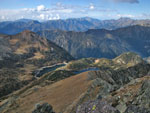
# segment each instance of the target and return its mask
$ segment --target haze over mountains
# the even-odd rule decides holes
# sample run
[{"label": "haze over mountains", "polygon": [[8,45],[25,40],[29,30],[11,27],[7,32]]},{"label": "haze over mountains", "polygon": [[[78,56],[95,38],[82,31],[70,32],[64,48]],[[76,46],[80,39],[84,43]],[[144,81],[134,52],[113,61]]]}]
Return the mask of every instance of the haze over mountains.
[{"label": "haze over mountains", "polygon": [[136,20],[128,18],[121,18],[117,20],[111,19],[113,20],[100,20],[92,18],[86,17],[84,18],[75,18],[63,20],[53,20],[41,22],[34,20],[26,19],[22,19],[14,21],[12,21],[0,22],[0,33],[7,34],[15,34],[27,29],[32,31],[35,32],[40,31],[46,29],[53,30],[60,29],[58,30],[73,31],[87,31],[89,29],[101,29],[101,28],[113,30],[111,29],[114,29],[128,26],[135,25],[142,25],[149,26],[150,20]]}]

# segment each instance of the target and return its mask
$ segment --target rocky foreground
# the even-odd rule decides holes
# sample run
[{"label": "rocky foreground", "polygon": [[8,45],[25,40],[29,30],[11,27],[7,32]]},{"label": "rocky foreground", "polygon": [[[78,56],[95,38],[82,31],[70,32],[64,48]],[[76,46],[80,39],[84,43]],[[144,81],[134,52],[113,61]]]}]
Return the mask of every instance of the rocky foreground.
[{"label": "rocky foreground", "polygon": [[[89,113],[87,112],[94,113],[149,113],[150,109],[150,94],[149,96],[150,88],[150,64],[147,63],[140,57],[136,54],[132,53],[126,53],[112,60],[100,59],[84,59],[70,62],[66,66],[51,72],[47,73],[38,79],[32,82],[25,87],[7,96],[0,99],[0,112],[3,113],[54,113],[52,112],[59,113]],[[85,69],[90,67],[95,66],[101,70],[95,71],[89,71],[78,74],[73,73],[77,67],[81,69]]]}]

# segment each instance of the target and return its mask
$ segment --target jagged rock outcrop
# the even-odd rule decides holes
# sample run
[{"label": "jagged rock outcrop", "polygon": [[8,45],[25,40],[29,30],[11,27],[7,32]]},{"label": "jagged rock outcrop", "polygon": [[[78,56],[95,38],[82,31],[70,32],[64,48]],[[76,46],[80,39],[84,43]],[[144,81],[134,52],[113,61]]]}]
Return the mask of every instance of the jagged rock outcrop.
[{"label": "jagged rock outcrop", "polygon": [[[150,90],[150,77],[148,76],[144,76],[136,79],[134,79],[129,83],[127,84],[122,87],[120,87],[120,89],[112,91],[114,90],[111,90],[110,92],[110,87],[108,87],[108,83],[107,82],[103,82],[103,86],[100,81],[95,82],[95,89],[96,85],[98,85],[103,88],[100,88],[100,93],[97,93],[101,95],[97,96],[98,99],[100,97],[101,100],[91,101],[86,102],[79,105],[77,109],[77,113],[86,113],[86,110],[90,112],[92,111],[97,113],[102,112],[97,112],[98,106],[102,104],[100,103],[97,105],[96,106],[96,102],[105,102],[109,105],[114,106],[112,107],[118,110],[122,113],[150,113],[150,102],[149,98],[150,98],[149,94]],[[108,111],[107,113],[112,113],[112,111]],[[106,91],[107,91],[104,95],[102,94]],[[113,88],[113,85],[111,85],[111,88]],[[102,109],[103,109],[102,105],[101,108]],[[100,83],[98,84],[96,84],[96,83]],[[106,109],[105,111],[107,111]],[[97,110],[96,108],[97,107]],[[95,110],[97,111],[94,111]]]},{"label": "jagged rock outcrop", "polygon": [[150,113],[150,109],[138,107],[134,105],[132,105],[128,106],[128,107],[124,113]]},{"label": "jagged rock outcrop", "polygon": [[139,107],[145,108],[149,108],[150,111],[150,80],[146,80],[144,81],[143,82],[141,88],[139,90],[138,95],[137,93],[135,100],[131,103]]},{"label": "jagged rock outcrop", "polygon": [[111,84],[123,85],[129,83],[131,80],[142,77],[148,74],[150,70],[150,66],[149,64],[145,64],[141,63],[143,64],[139,64],[129,68],[125,69],[114,70],[110,69],[104,69],[103,71],[103,69],[99,71],[95,71],[89,72],[88,77],[90,78],[88,79],[93,79],[93,80],[97,78],[99,78]]},{"label": "jagged rock outcrop", "polygon": [[118,110],[110,105],[105,101],[99,100],[100,99],[93,101],[89,101],[79,106],[76,112],[77,113],[120,113]]},{"label": "jagged rock outcrop", "polygon": [[35,110],[31,112],[34,113],[55,113],[53,110],[52,106],[47,103],[43,103],[45,104],[40,105],[42,104],[37,104]]}]

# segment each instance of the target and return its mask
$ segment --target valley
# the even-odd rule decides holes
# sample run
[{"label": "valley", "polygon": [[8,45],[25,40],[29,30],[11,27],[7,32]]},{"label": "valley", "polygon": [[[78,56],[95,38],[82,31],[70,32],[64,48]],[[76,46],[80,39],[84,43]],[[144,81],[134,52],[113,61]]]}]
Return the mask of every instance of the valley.
[{"label": "valley", "polygon": [[[138,94],[138,89],[142,87],[144,81],[149,80],[150,64],[147,64],[138,54],[128,52],[121,55],[111,60],[110,59],[86,58],[78,60],[70,61],[65,65],[49,72],[45,74],[37,79],[31,82],[23,88],[7,96],[0,99],[0,112],[5,113],[17,113],[15,112],[29,113],[33,111],[34,105],[39,104],[46,102],[53,106],[53,110],[57,113],[61,112],[66,113],[76,113],[77,108],[78,111],[82,110],[82,106],[85,107],[83,103],[89,100],[93,100],[97,99],[102,98],[101,102],[106,101],[115,109],[118,109],[120,112],[127,113],[124,111],[130,109],[130,104],[128,104],[128,101],[139,99],[140,98],[133,95]],[[148,108],[143,106],[140,102],[138,105],[132,104],[140,109],[146,110]],[[78,74],[73,71],[80,70]],[[121,99],[123,98],[127,98],[127,101]],[[129,96],[125,96],[127,92]],[[80,109],[77,105],[81,105]],[[144,99],[143,102],[147,102]],[[81,72],[84,70],[86,72]],[[123,106],[123,108],[118,106]]]}]

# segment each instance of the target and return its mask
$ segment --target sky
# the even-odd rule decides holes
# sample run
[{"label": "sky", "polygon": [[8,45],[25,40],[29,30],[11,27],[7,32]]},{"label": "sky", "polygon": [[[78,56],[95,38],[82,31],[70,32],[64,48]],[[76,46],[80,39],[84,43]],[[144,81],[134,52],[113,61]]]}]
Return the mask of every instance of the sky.
[{"label": "sky", "polygon": [[21,19],[25,18],[28,19],[32,19],[41,21],[52,20],[62,19],[75,18],[89,17],[96,18],[101,20],[112,19],[117,19],[123,17],[127,17],[135,19],[150,19],[150,9],[149,4],[150,6],[150,0],[0,0],[0,21],[9,21]]}]

